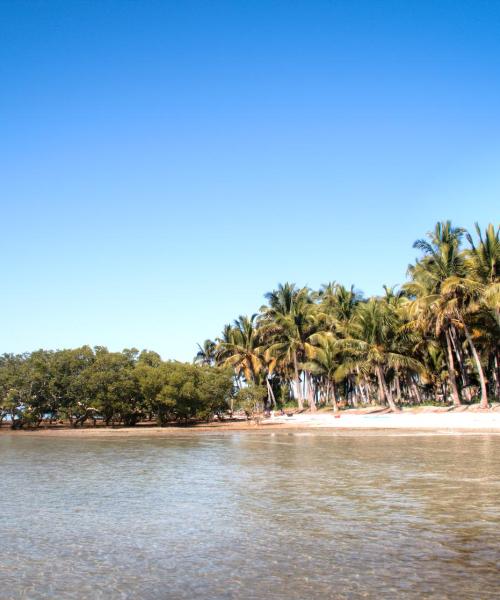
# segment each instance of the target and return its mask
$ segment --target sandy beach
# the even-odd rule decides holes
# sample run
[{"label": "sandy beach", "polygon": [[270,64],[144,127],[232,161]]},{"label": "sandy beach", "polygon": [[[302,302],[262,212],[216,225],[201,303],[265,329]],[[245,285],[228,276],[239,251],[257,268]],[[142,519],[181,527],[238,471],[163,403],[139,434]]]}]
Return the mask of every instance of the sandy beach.
[{"label": "sandy beach", "polygon": [[366,413],[340,412],[336,414],[331,412],[305,413],[297,414],[292,417],[281,416],[268,419],[274,423],[293,424],[301,427],[347,429],[379,429],[454,431],[475,431],[500,432],[500,411],[489,410],[484,412],[475,411],[453,412],[446,412],[424,411],[418,412],[404,411],[400,413]]},{"label": "sandy beach", "polygon": [[386,431],[451,433],[455,432],[490,433],[500,433],[500,406],[496,406],[489,410],[481,411],[475,408],[465,407],[452,411],[448,408],[423,407],[405,410],[399,413],[391,413],[379,408],[357,409],[347,410],[336,413],[332,411],[305,412],[286,415],[274,414],[267,418],[252,420],[240,419],[197,424],[189,426],[174,426],[162,427],[144,423],[134,427],[122,427],[86,426],[82,428],[70,428],[64,425],[43,426],[37,429],[13,431],[5,424],[0,428],[0,433],[6,435],[50,436],[59,437],[121,437],[150,436],[155,437],[218,433],[218,434],[242,431],[251,432],[267,432],[279,430],[309,430],[313,429],[332,430],[343,432],[369,430],[382,434]]}]

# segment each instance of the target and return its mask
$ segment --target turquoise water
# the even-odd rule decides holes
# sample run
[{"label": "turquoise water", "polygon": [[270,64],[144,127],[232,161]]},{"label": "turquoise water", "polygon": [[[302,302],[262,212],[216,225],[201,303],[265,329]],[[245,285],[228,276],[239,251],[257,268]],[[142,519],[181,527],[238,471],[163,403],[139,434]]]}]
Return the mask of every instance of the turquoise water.
[{"label": "turquoise water", "polygon": [[220,599],[393,598],[499,598],[500,524],[500,436],[480,436],[350,435],[327,432],[191,435],[172,438],[56,438],[13,435],[0,436],[0,545],[0,599],[101,599]]}]

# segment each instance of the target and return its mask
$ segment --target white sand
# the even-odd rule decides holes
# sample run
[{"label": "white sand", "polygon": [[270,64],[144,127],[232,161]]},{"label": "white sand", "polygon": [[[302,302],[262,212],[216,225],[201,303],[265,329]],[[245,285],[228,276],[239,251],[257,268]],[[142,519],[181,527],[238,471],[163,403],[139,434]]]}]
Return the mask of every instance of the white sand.
[{"label": "white sand", "polygon": [[370,414],[329,413],[321,412],[296,414],[291,417],[283,416],[275,416],[267,419],[262,423],[280,423],[299,426],[312,427],[321,427],[359,429],[363,428],[370,429],[396,429],[419,430],[441,430],[456,431],[467,430],[500,432],[500,412],[496,411],[478,412],[466,412],[455,413],[438,413],[430,412],[417,414],[409,412],[398,413]]}]

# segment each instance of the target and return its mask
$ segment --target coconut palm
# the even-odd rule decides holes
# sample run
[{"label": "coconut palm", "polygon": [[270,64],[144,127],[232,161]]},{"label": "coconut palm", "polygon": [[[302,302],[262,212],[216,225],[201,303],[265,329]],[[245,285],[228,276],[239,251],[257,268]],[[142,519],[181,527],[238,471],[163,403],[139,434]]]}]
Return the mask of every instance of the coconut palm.
[{"label": "coconut palm", "polygon": [[198,344],[198,351],[194,359],[194,364],[206,365],[210,366],[214,364],[215,360],[216,350],[216,343],[210,339],[206,339],[203,343],[203,345]]},{"label": "coconut palm", "polygon": [[[267,301],[256,316],[239,318],[231,325],[227,325],[213,347],[208,340],[199,350],[197,360],[203,364],[232,364],[237,382],[265,384],[272,400],[272,389],[282,389],[281,396],[293,396],[301,409],[307,397],[311,409],[316,408],[316,401],[330,400],[333,389],[335,397],[354,405],[372,401],[375,384],[380,399],[396,411],[397,404],[414,399],[417,403],[430,394],[451,398],[455,405],[461,404],[461,395],[470,400],[477,384],[481,393],[481,406],[487,406],[488,393],[494,396],[500,394],[499,346],[500,332],[499,229],[490,224],[483,232],[477,224],[475,239],[462,228],[453,226],[450,221],[442,221],[414,245],[422,254],[408,269],[409,280],[400,287],[384,287],[384,295],[365,300],[353,285],[349,288],[334,282],[324,285],[316,292],[286,282],[264,296]],[[469,249],[462,250],[463,241],[469,242]]]},{"label": "coconut palm", "polygon": [[241,316],[235,320],[231,329],[224,332],[224,339],[220,340],[216,351],[219,364],[233,367],[237,377],[244,376],[247,383],[260,384],[265,363],[260,345],[259,334],[256,324],[256,313],[250,317],[246,316]]},{"label": "coconut palm", "polygon": [[454,405],[461,405],[460,394],[455,372],[455,354],[463,377],[464,375],[463,360],[458,347],[457,333],[446,306],[446,300],[442,295],[442,285],[450,277],[464,277],[465,271],[464,255],[459,251],[465,229],[451,226],[451,221],[444,221],[436,224],[435,229],[427,234],[427,240],[423,239],[417,240],[413,246],[423,252],[423,258],[417,260],[415,265],[411,265],[407,269],[412,281],[404,286],[405,291],[415,299],[411,310],[414,328],[419,330],[424,334],[432,334],[442,341],[446,348],[447,363]]},{"label": "coconut palm", "polygon": [[401,327],[396,311],[392,309],[388,303],[379,298],[372,298],[367,302],[359,305],[349,328],[349,337],[339,341],[339,345],[350,354],[351,358],[344,363],[344,368],[357,368],[364,373],[373,373],[377,378],[380,397],[386,400],[391,410],[395,412],[399,410],[394,401],[390,387],[387,383],[387,374],[389,369],[409,369],[419,372],[422,367],[418,360],[401,352],[397,345],[396,333]]},{"label": "coconut palm", "polygon": [[484,289],[483,285],[473,280],[462,277],[450,277],[442,284],[442,293],[440,299],[440,303],[444,312],[447,316],[450,322],[458,329],[463,331],[470,347],[480,383],[481,395],[481,408],[488,408],[488,399],[486,386],[486,382],[479,354],[473,339],[472,334],[467,324],[467,319],[468,315],[478,311]]},{"label": "coconut palm", "polygon": [[321,332],[312,335],[310,339],[312,346],[308,346],[308,361],[302,366],[314,375],[325,379],[325,401],[329,404],[330,398],[335,412],[338,411],[338,407],[336,385],[336,377],[340,364],[340,356],[342,351],[335,336],[330,332]]},{"label": "coconut palm", "polygon": [[[291,365],[297,400],[299,408],[303,408],[303,398],[299,368],[299,363],[303,362],[311,345],[309,338],[315,331],[315,306],[311,298],[308,288],[297,289],[294,284],[286,283],[265,295],[269,305],[262,306],[261,310],[262,316],[260,322],[262,333],[268,342],[267,351],[267,357],[274,359],[279,363]],[[310,408],[315,410],[314,395],[309,371],[304,370],[304,376],[307,383]]]},{"label": "coconut palm", "polygon": [[414,242],[413,247],[419,249],[424,255],[422,259],[416,261],[416,265],[409,268],[411,274],[415,270],[424,270],[427,276],[434,284],[435,289],[438,291],[443,281],[450,276],[460,276],[464,274],[464,257],[460,250],[462,239],[466,230],[459,227],[453,227],[450,221],[444,221],[436,224],[434,230],[427,233],[427,239],[420,239]]},{"label": "coconut palm", "polygon": [[495,232],[495,226],[490,223],[484,232],[484,236],[478,223],[475,223],[475,228],[479,243],[476,244],[470,233],[465,233],[471,248],[465,252],[467,269],[473,278],[487,285],[490,284],[498,283],[500,276],[500,229],[498,226]]}]

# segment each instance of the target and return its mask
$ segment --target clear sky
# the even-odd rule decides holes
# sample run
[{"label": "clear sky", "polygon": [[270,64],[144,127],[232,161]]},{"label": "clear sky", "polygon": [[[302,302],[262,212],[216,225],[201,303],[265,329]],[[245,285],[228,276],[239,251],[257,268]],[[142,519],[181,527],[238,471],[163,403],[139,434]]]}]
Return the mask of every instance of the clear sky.
[{"label": "clear sky", "polygon": [[100,344],[115,350],[133,346],[154,349],[167,358],[192,359],[198,341],[217,335],[226,321],[259,308],[265,292],[286,280],[315,287],[330,280],[355,285],[367,294],[380,293],[382,284],[403,282],[407,265],[416,255],[411,244],[442,218],[464,226],[498,220],[500,189],[500,1],[317,1],[313,0],[99,1],[0,1],[0,150],[1,246],[0,353]]}]

